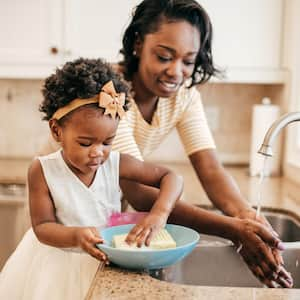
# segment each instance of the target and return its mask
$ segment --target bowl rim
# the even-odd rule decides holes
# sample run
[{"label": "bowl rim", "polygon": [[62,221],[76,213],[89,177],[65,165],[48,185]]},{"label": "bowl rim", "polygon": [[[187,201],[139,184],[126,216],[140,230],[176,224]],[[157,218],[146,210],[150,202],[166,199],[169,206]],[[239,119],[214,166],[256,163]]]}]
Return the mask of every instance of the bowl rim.
[{"label": "bowl rim", "polygon": [[[160,253],[170,251],[180,250],[180,249],[188,247],[198,243],[200,239],[200,234],[195,230],[191,228],[184,226],[176,224],[167,223],[165,227],[168,225],[174,226],[175,227],[179,227],[187,229],[191,231],[196,235],[196,239],[195,240],[184,245],[173,248],[161,249],[151,249],[143,248],[143,251],[132,249],[121,249],[110,246],[109,245],[104,243],[100,243],[96,244],[101,250],[108,249],[114,252],[120,252],[118,251],[129,253],[135,253],[133,252],[140,253],[145,253],[145,252],[149,253],[153,252],[154,253]],[[116,227],[128,227],[137,224],[122,224],[124,225],[119,225],[115,226],[107,227],[101,230],[110,229]]]}]

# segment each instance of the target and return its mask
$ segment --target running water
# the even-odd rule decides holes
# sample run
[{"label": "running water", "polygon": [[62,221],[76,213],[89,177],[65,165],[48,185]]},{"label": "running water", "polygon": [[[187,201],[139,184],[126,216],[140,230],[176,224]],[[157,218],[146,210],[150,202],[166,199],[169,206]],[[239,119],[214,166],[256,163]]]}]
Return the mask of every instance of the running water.
[{"label": "running water", "polygon": [[261,202],[262,196],[263,186],[262,184],[266,173],[267,161],[268,156],[264,156],[263,161],[263,166],[261,170],[260,175],[258,187],[257,207],[256,214],[256,220],[259,217],[261,208]]},{"label": "running water", "polygon": [[[263,165],[260,174],[259,182],[258,187],[257,207],[256,214],[255,218],[257,219],[258,218],[260,214],[261,206],[262,192],[263,186],[262,184],[266,173],[267,161],[268,156],[264,156],[263,161]],[[241,243],[237,248],[236,252],[239,253],[241,250],[243,246]]]}]

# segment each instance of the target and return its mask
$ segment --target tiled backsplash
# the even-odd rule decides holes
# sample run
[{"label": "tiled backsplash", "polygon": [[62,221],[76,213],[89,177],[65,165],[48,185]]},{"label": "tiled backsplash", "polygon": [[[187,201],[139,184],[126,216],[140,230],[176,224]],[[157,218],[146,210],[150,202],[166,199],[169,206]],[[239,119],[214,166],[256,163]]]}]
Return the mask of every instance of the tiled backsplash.
[{"label": "tiled backsplash", "polygon": [[[283,93],[283,87],[279,85],[275,86],[259,85],[209,83],[200,88],[204,105],[213,134],[221,157],[224,162],[247,162],[250,147],[251,121],[252,106],[261,101],[262,97],[268,96],[276,103],[282,105]],[[41,120],[42,114],[38,111],[38,107],[42,99],[41,91],[42,81],[36,80],[0,80],[0,157],[32,157],[47,138],[48,134],[48,126],[47,122]],[[173,133],[168,140],[161,145],[160,149],[150,156],[153,160],[180,161],[186,160],[182,147],[178,146],[178,139]],[[177,148],[177,152],[173,151]]]}]

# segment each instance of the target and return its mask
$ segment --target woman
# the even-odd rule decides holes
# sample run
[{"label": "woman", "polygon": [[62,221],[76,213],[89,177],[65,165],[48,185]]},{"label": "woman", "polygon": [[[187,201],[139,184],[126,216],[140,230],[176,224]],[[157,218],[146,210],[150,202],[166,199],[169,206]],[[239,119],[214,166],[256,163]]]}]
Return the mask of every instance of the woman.
[{"label": "woman", "polygon": [[[214,66],[211,52],[212,26],[209,17],[203,8],[194,0],[144,0],[137,6],[131,21],[124,34],[122,52],[124,59],[120,66],[126,80],[132,84],[132,95],[134,99],[126,120],[121,120],[114,143],[114,149],[131,154],[144,159],[158,146],[172,129],[176,127],[186,151],[202,185],[213,204],[225,214],[225,217],[179,201],[169,218],[171,222],[191,227],[202,233],[212,234],[232,240],[239,249],[240,253],[251,270],[262,282],[271,287],[277,286],[292,287],[292,279],[283,266],[283,261],[279,250],[282,250],[282,244],[274,231],[264,218],[255,219],[255,212],[243,198],[233,180],[226,172],[218,160],[213,139],[207,125],[199,92],[195,89],[195,84],[202,84],[218,72]],[[121,186],[126,199],[137,210],[149,210],[156,198],[157,190],[123,180]]]}]

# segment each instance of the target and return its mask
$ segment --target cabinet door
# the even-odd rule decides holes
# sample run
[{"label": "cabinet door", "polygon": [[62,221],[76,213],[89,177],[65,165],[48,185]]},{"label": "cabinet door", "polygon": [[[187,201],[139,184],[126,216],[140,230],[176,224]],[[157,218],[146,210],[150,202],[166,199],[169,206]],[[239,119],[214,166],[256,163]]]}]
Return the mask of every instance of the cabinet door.
[{"label": "cabinet door", "polygon": [[112,0],[108,1],[96,0],[66,0],[65,5],[65,30],[64,43],[66,58],[75,58],[79,56],[93,58],[101,57],[106,59],[111,62],[115,62],[119,60],[118,54],[121,47],[121,41],[122,35],[130,19],[132,9],[141,1],[139,0]]},{"label": "cabinet door", "polygon": [[5,77],[39,77],[49,74],[50,70],[60,62],[60,55],[52,48],[58,48],[61,43],[61,32],[62,20],[61,5],[59,0],[27,0],[25,1],[11,0],[9,1],[0,1],[0,31],[1,35],[0,44],[0,76]]},{"label": "cabinet door", "polygon": [[282,22],[283,4],[282,0],[228,0],[224,1],[216,0],[199,0],[199,3],[206,9],[212,20],[214,32],[213,48],[214,50],[215,61],[220,67],[273,69],[281,67],[281,48]]}]

